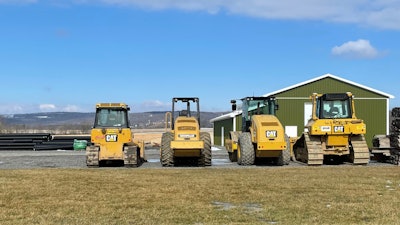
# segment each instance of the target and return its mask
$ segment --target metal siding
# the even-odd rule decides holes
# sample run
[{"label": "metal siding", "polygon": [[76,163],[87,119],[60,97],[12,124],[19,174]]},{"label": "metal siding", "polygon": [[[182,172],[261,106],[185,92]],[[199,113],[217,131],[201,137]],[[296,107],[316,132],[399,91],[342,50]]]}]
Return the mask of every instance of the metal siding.
[{"label": "metal siding", "polygon": [[375,134],[386,134],[386,126],[387,122],[386,111],[386,100],[366,99],[355,99],[356,115],[358,119],[363,119],[366,125],[367,131],[365,136],[368,143],[369,147],[372,147],[372,139]]},{"label": "metal siding", "polygon": [[292,99],[287,99],[283,100],[279,100],[278,99],[279,109],[276,113],[276,115],[280,120],[284,127],[285,126],[297,126],[298,128],[298,135],[300,135],[304,128],[303,120],[304,116],[304,100]]},{"label": "metal siding", "polygon": [[236,118],[236,131],[241,131],[242,127],[242,115],[240,114],[241,115],[237,115]]},{"label": "metal siding", "polygon": [[[214,122],[214,130],[213,128],[214,134],[214,145],[218,145],[219,147],[222,143],[221,142],[221,136],[223,136],[225,140],[229,136],[229,132],[233,130],[233,125],[232,127],[233,121],[233,119],[231,118],[229,119],[223,120]],[[224,127],[224,134],[221,134],[221,128]]]},{"label": "metal siding", "polygon": [[220,125],[222,121],[215,121],[213,124],[213,141],[214,141],[213,145],[221,145],[221,134],[220,129],[221,131],[221,127]]}]

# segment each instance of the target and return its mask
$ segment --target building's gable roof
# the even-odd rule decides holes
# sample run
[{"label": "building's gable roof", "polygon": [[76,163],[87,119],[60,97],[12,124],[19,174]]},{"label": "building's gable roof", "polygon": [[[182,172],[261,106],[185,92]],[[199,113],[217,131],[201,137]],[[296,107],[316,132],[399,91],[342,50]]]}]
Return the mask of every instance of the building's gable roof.
[{"label": "building's gable roof", "polygon": [[[327,78],[332,78],[345,83],[355,86],[386,97],[389,98],[394,98],[394,96],[387,93],[383,92],[377,90],[346,79],[333,75],[328,73],[328,74],[323,75],[303,82],[284,88],[270,93],[265,94],[262,96],[273,96],[289,90],[294,89],[301,86],[306,85],[313,82]],[[234,117],[242,113],[242,110],[238,110],[212,119],[210,121],[211,123],[222,120]]]},{"label": "building's gable roof", "polygon": [[238,110],[231,112],[220,116],[212,119],[209,121],[212,123],[216,121],[224,120],[230,118],[232,118],[236,116],[241,114],[242,112],[242,110]]},{"label": "building's gable roof", "polygon": [[394,96],[384,92],[380,91],[377,90],[355,82],[339,77],[328,73],[328,74],[323,75],[306,81],[287,87],[270,93],[265,94],[262,96],[273,96],[289,90],[294,89],[301,86],[306,85],[313,82],[327,78],[332,78],[342,82],[347,83],[351,85],[356,86],[377,94],[384,96],[388,98],[394,98]]}]

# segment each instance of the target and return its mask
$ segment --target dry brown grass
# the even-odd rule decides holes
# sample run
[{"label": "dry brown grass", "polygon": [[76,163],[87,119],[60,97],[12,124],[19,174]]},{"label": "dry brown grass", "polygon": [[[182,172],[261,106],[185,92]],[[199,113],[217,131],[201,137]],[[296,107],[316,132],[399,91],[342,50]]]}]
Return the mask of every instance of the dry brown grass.
[{"label": "dry brown grass", "polygon": [[314,167],[286,168],[269,167],[222,169],[212,168],[203,168],[128,169],[122,168],[78,169],[0,170],[0,224],[347,224],[400,224],[400,167]]}]

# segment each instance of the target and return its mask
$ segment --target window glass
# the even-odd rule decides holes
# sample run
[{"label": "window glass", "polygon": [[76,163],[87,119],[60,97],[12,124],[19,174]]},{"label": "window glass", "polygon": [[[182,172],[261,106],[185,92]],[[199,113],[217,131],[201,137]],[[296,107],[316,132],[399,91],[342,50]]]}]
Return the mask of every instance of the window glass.
[{"label": "window glass", "polygon": [[96,117],[97,121],[95,122],[95,126],[108,127],[126,127],[128,126],[127,119],[127,113],[125,110],[117,109],[98,109],[96,113]]},{"label": "window glass", "polygon": [[344,100],[324,101],[323,101],[321,105],[322,109],[318,110],[318,112],[322,112],[322,115],[318,117],[321,118],[349,118],[351,117],[350,104],[348,99]]}]

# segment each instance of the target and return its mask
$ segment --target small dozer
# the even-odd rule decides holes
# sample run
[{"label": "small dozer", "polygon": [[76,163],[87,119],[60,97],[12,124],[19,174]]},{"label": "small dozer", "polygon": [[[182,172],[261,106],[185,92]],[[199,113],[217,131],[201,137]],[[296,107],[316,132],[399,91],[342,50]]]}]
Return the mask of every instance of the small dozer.
[{"label": "small dozer", "polygon": [[[274,164],[279,166],[288,165],[290,162],[290,144],[288,136],[285,133],[284,128],[279,120],[275,115],[278,106],[274,97],[246,97],[242,99],[242,131],[230,131],[229,139],[225,140],[227,150],[231,161],[236,162],[240,165],[254,165],[257,159],[272,160]],[[237,108],[235,99],[231,101],[233,112]]]},{"label": "small dozer", "polygon": [[[182,162],[195,160],[198,166],[211,166],[211,138],[209,133],[205,132],[200,132],[200,113],[199,98],[195,97],[174,97],[172,100],[172,111],[166,113],[166,132],[162,134],[160,153],[160,160],[163,167],[170,167],[175,166],[178,160]],[[176,104],[183,105],[184,109],[178,112],[176,109]],[[191,102],[196,105],[196,111],[192,112],[190,106]]]},{"label": "small dozer", "polygon": [[136,167],[141,165],[145,161],[144,145],[144,141],[134,141],[132,132],[130,127],[128,114],[130,107],[124,103],[100,103],[96,105],[96,109],[94,125],[91,131],[91,145],[88,145],[86,149],[86,163],[88,167],[97,167],[114,163],[122,164],[126,167]]},{"label": "small dozer", "polygon": [[325,163],[341,163],[345,161],[358,165],[365,165],[369,163],[370,156],[368,147],[364,136],[366,132],[366,125],[363,120],[356,117],[354,101],[354,95],[350,92],[345,93],[329,93],[323,94],[313,93],[310,97],[312,101],[312,116],[306,125],[305,130],[293,146],[293,153],[296,160],[311,165],[321,165]]}]

